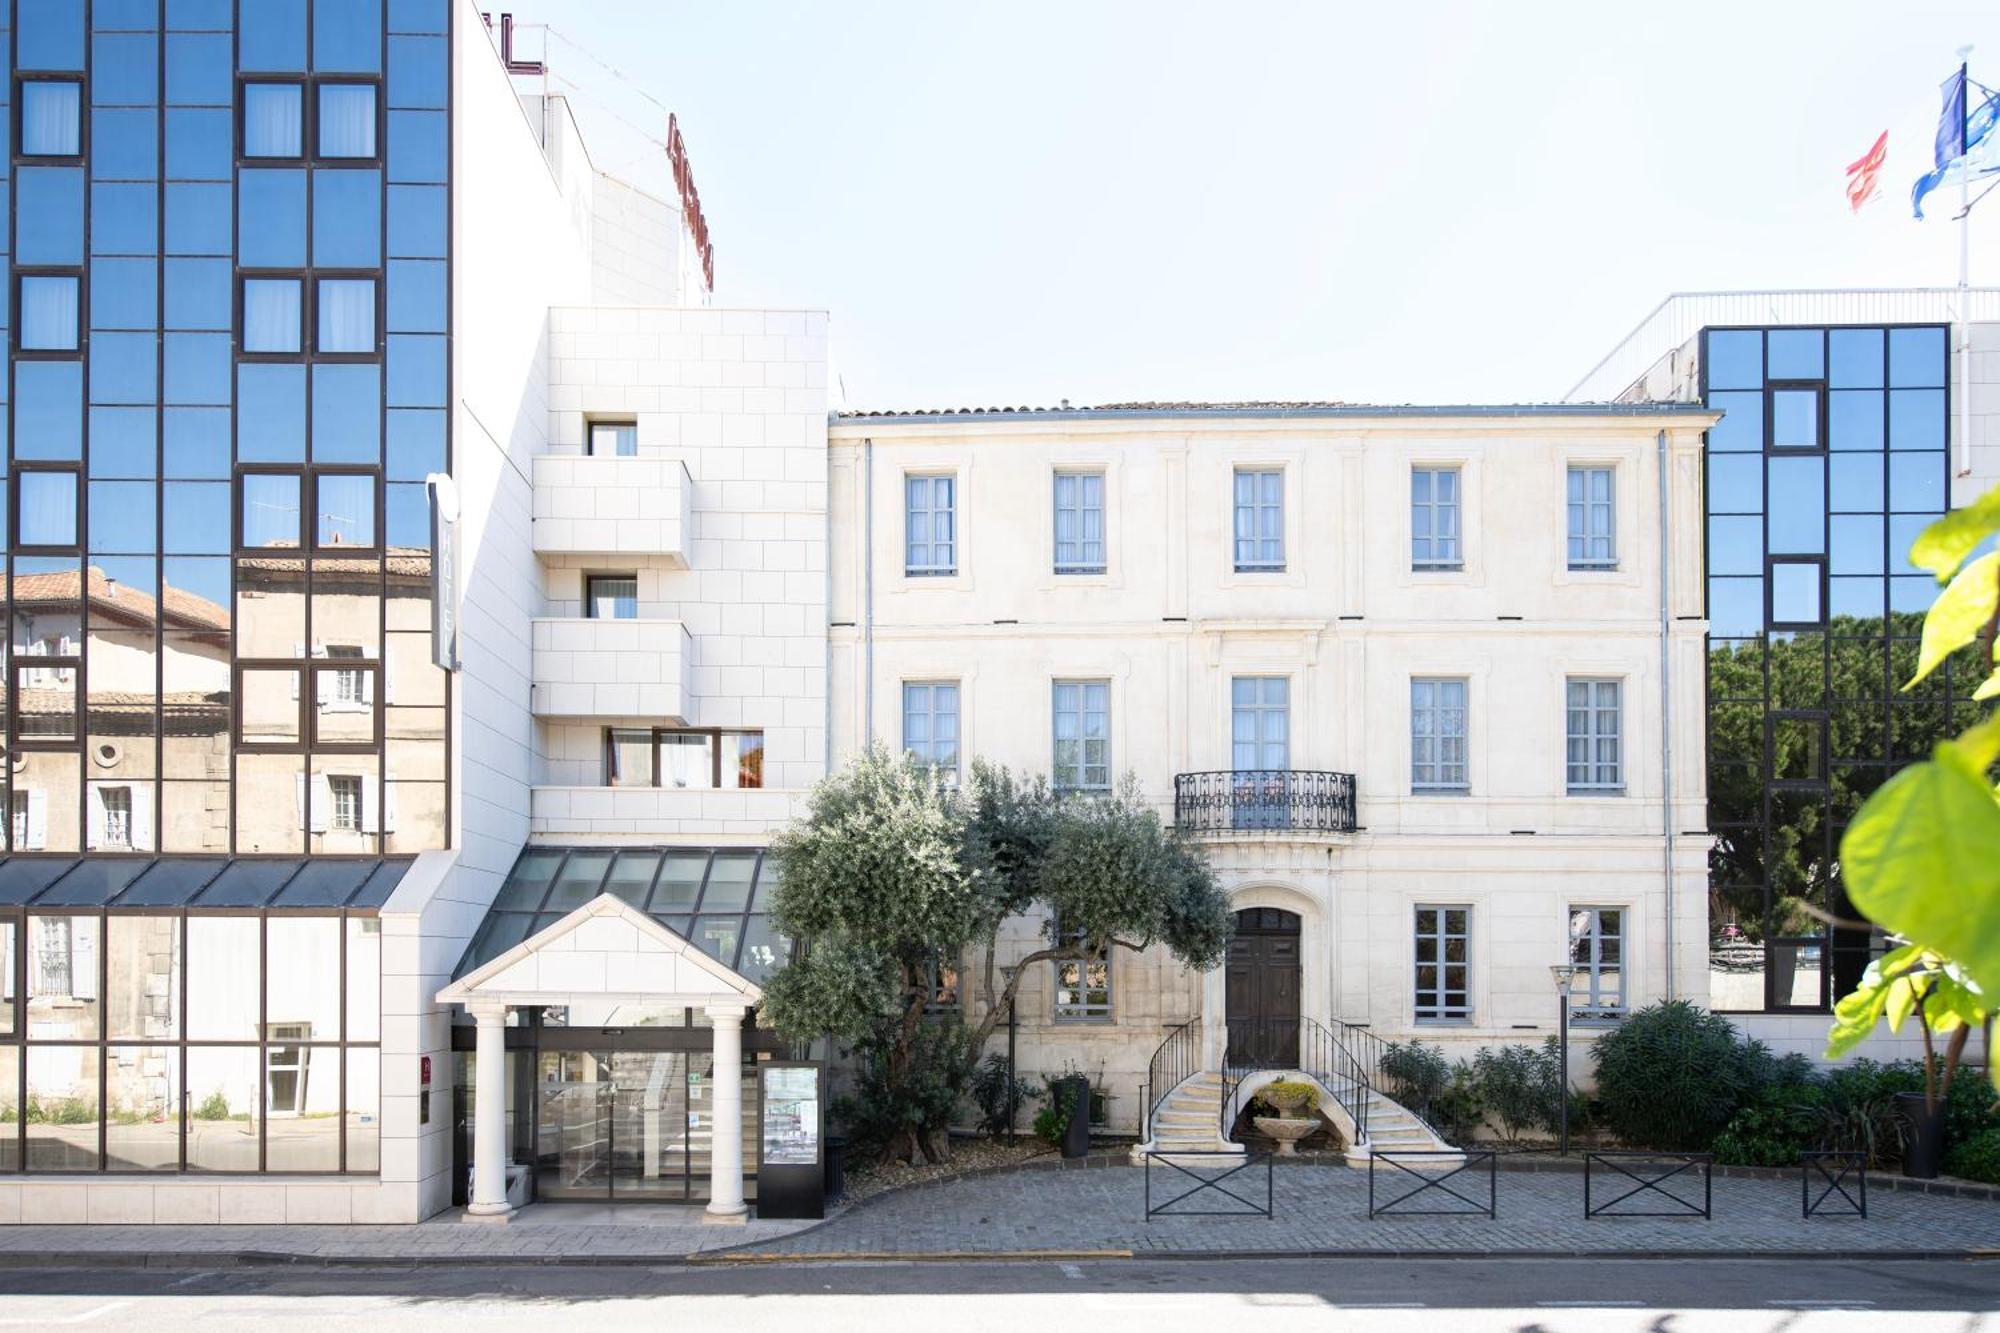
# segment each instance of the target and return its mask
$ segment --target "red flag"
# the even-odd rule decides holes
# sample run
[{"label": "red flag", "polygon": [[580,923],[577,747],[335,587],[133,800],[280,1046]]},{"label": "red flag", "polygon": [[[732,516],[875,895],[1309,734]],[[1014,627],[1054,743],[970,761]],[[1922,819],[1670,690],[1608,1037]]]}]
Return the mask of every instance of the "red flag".
[{"label": "red flag", "polygon": [[1868,152],[1846,168],[1847,179],[1846,190],[1852,210],[1857,211],[1876,195],[1879,176],[1885,162],[1888,133],[1885,129]]}]

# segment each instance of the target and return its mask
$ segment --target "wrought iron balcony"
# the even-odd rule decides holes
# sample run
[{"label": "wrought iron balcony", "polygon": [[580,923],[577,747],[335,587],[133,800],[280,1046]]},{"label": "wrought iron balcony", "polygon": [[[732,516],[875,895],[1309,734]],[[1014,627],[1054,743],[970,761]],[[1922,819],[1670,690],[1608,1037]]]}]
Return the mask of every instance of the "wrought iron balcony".
[{"label": "wrought iron balcony", "polygon": [[1348,773],[1302,770],[1242,770],[1177,774],[1175,780],[1175,824],[1182,829],[1205,835],[1252,835],[1270,833],[1345,834],[1356,829],[1355,777]]}]

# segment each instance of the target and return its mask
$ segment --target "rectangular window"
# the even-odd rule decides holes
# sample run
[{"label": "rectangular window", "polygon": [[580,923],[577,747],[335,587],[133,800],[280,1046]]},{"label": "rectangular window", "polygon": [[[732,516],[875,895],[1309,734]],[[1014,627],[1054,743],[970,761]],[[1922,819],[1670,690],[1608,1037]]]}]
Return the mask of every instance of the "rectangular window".
[{"label": "rectangular window", "polygon": [[374,159],[377,155],[377,91],[374,84],[325,82],[318,85],[317,116],[318,157],[325,159]]},{"label": "rectangular window", "polygon": [[1467,1022],[1472,1018],[1469,983],[1469,934],[1470,906],[1420,906],[1416,907],[1414,947],[1415,1002],[1414,1015],[1418,1022]]},{"label": "rectangular window", "polygon": [[107,786],[97,789],[103,811],[103,843],[106,847],[132,847],[132,789],[128,786]]},{"label": "rectangular window", "polygon": [[355,775],[328,775],[327,780],[331,797],[331,828],[336,831],[360,832],[362,824],[362,777]]},{"label": "rectangular window", "polygon": [[20,470],[15,477],[18,507],[15,528],[18,546],[30,548],[74,548],[78,546],[78,476],[72,470]]},{"label": "rectangular window", "polygon": [[324,278],[317,281],[317,350],[322,354],[373,355],[376,350],[376,284],[373,279]]},{"label": "rectangular window", "polygon": [[1580,1022],[1606,1022],[1619,1020],[1627,1013],[1623,963],[1623,909],[1614,907],[1571,907],[1568,926],[1569,962],[1575,966],[1570,989],[1571,1018]]},{"label": "rectangular window", "polygon": [[1567,474],[1568,510],[1568,567],[1573,570],[1616,569],[1614,497],[1614,469],[1609,467],[1569,467]]},{"label": "rectangular window", "polygon": [[948,576],[956,574],[955,476],[911,476],[906,478],[906,576]]},{"label": "rectangular window", "polygon": [[349,548],[370,549],[375,547],[376,481],[370,473],[319,473],[314,479],[316,510],[314,526],[315,542],[320,549]]},{"label": "rectangular window", "polygon": [[1279,469],[1237,469],[1234,474],[1234,565],[1237,572],[1283,572],[1286,566],[1284,534],[1283,472]]},{"label": "rectangular window", "polygon": [[23,274],[17,279],[18,301],[17,312],[19,345],[22,351],[71,352],[78,350],[80,330],[80,278],[73,274]]},{"label": "rectangular window", "polygon": [[[363,670],[343,668],[324,673],[330,679],[326,688],[327,702],[340,705],[361,706],[372,702],[366,682],[366,674]],[[359,645],[327,645],[323,651],[328,659],[361,659],[365,654]]]},{"label": "rectangular window", "polygon": [[[1053,1015],[1057,1020],[1101,1020],[1112,1018],[1110,965],[1107,957],[1054,960],[1055,984]],[[1060,932],[1059,937],[1067,944],[1080,945],[1085,942],[1084,931]]]},{"label": "rectangular window", "polygon": [[959,763],[959,685],[954,682],[906,682],[903,686],[903,738],[905,751],[919,762],[937,770],[948,779],[955,779]]},{"label": "rectangular window", "polygon": [[20,153],[26,157],[76,158],[82,154],[82,100],[80,82],[68,79],[33,79],[23,81],[20,88]]},{"label": "rectangular window", "polygon": [[585,578],[585,618],[610,619],[631,619],[637,617],[637,575],[592,575]]},{"label": "rectangular window", "polygon": [[1614,679],[1570,678],[1566,683],[1566,778],[1569,794],[1618,793],[1623,791],[1622,752],[1622,683]]},{"label": "rectangular window", "polygon": [[1058,789],[1104,791],[1110,788],[1109,722],[1108,707],[1109,682],[1103,681],[1056,681],[1053,686],[1053,783]]},{"label": "rectangular window", "polygon": [[253,82],[242,85],[241,131],[244,157],[260,159],[299,159],[303,154],[303,86],[292,82]]},{"label": "rectangular window", "polygon": [[654,785],[655,773],[653,760],[654,740],[652,731],[640,729],[611,729],[607,737],[605,785],[617,787],[628,786],[645,787]]},{"label": "rectangular window", "polygon": [[1467,682],[1459,678],[1414,678],[1411,685],[1412,787],[1413,792],[1463,792],[1468,790],[1467,742],[1468,732]]},{"label": "rectangular window", "polygon": [[667,728],[613,728],[607,731],[603,783],[608,786],[655,786],[686,790],[739,790],[763,788],[764,738],[762,731],[744,730]]},{"label": "rectangular window", "polygon": [[1412,567],[1419,570],[1454,570],[1462,568],[1460,508],[1460,469],[1453,467],[1417,467],[1412,470]]},{"label": "rectangular window", "polygon": [[298,474],[285,472],[244,472],[240,478],[240,545],[244,548],[297,547],[301,539],[301,495],[303,480]]},{"label": "rectangular window", "polygon": [[297,355],[301,350],[303,324],[301,282],[299,278],[246,278],[242,285],[242,350],[249,354]]},{"label": "rectangular window", "polygon": [[926,1015],[940,1017],[958,1014],[960,1006],[960,969],[956,961],[946,961],[934,955],[926,964],[924,980],[924,1007]]},{"label": "rectangular window", "polygon": [[1054,571],[1058,574],[1103,574],[1106,570],[1104,495],[1104,474],[1100,472],[1059,474],[1054,477]]},{"label": "rectangular window", "polygon": [[1231,762],[1235,776],[1230,800],[1233,828],[1282,828],[1290,826],[1292,815],[1291,793],[1286,773],[1289,768],[1289,679],[1284,677],[1236,677],[1231,680]]},{"label": "rectangular window", "polygon": [[592,457],[633,457],[637,455],[637,428],[634,422],[590,422],[589,427],[588,452]]}]

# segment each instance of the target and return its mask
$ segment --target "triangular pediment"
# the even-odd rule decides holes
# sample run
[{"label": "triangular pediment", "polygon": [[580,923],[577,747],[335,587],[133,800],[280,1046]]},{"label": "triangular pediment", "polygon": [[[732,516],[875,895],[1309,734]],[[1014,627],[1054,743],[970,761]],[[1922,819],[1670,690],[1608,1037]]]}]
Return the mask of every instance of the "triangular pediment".
[{"label": "triangular pediment", "polygon": [[481,1001],[519,1005],[565,1005],[588,999],[671,1006],[754,1005],[763,997],[760,988],[650,917],[610,894],[602,894],[438,992],[438,1002],[468,1004]]}]

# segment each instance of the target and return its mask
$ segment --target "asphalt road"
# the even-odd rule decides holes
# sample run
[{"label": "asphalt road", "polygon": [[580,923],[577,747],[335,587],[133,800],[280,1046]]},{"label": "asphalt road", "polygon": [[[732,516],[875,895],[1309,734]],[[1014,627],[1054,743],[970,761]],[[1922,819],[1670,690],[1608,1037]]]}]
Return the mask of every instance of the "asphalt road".
[{"label": "asphalt road", "polygon": [[300,1267],[0,1269],[0,1328],[173,1329],[230,1327],[341,1328],[562,1328],[741,1329],[788,1333],[889,1332],[917,1326],[1014,1330],[1065,1325],[1105,1332],[1189,1327],[1239,1333],[1276,1315],[1284,1326],[1443,1333],[1447,1330],[1532,1330],[1536,1333],[1689,1333],[1743,1329],[1790,1333],[1872,1329],[2000,1333],[2000,1261],[1868,1263],[1732,1260],[1261,1260],[827,1264],[679,1267],[582,1266],[339,1268]]}]

